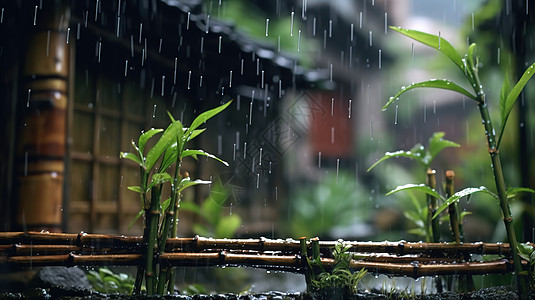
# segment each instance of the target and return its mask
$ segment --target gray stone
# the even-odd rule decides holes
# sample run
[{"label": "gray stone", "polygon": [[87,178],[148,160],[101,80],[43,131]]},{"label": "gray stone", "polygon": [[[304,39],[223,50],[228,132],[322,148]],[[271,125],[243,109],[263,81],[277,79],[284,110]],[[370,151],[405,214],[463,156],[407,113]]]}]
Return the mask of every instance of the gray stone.
[{"label": "gray stone", "polygon": [[78,267],[63,267],[56,266],[52,267],[43,267],[35,276],[30,283],[31,286],[44,288],[55,287],[75,288],[80,289],[91,289],[92,287],[83,270]]}]

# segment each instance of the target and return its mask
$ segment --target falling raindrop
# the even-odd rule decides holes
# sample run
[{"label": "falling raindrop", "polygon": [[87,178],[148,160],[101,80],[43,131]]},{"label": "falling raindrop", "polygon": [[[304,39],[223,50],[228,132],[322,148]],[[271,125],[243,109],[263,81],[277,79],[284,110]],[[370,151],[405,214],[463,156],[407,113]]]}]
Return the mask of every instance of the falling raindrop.
[{"label": "falling raindrop", "polygon": [[266,24],[265,29],[266,27],[265,31],[265,35],[267,38],[268,34],[269,22],[269,18],[266,19]]},{"label": "falling raindrop", "polygon": [[350,41],[353,42],[354,38],[354,25],[355,24],[351,23],[350,28]]},{"label": "falling raindrop", "polygon": [[280,53],[281,48],[281,44],[280,35],[278,35],[277,40],[277,52]]},{"label": "falling raindrop", "polygon": [[244,160],[246,158],[247,146],[247,142],[244,142],[243,158]]},{"label": "falling raindrop", "polygon": [[331,83],[333,80],[333,64],[331,63],[329,67],[329,76]]},{"label": "falling raindrop", "polygon": [[497,48],[497,64],[500,64],[501,55],[500,51],[501,53],[501,49],[499,48]]},{"label": "falling raindrop", "polygon": [[272,163],[270,160],[269,164],[268,173],[271,174],[272,172]]},{"label": "falling raindrop", "polygon": [[33,25],[35,26],[36,25],[36,21],[37,15],[38,6],[36,4],[34,11]]},{"label": "falling raindrop", "polygon": [[0,24],[4,23],[3,22],[4,14],[4,8],[1,9],[0,20]]},{"label": "falling raindrop", "polygon": [[395,110],[395,117],[394,124],[397,125],[398,121],[398,106],[396,103]]},{"label": "falling raindrop", "polygon": [[370,29],[369,34],[369,46],[372,47],[372,39],[373,41],[372,36],[372,32]]},{"label": "falling raindrop", "polygon": [[275,201],[279,200],[278,199],[278,188],[279,187],[275,186]]},{"label": "falling raindrop", "polygon": [[[101,41],[99,41],[98,46],[98,61],[100,64],[101,60]],[[48,45],[47,47],[47,57],[48,55]]]},{"label": "falling raindrop", "polygon": [[329,38],[332,38],[332,29],[333,21],[331,20],[329,20]]},{"label": "falling raindrop", "polygon": [[388,24],[388,15],[386,11],[384,14],[384,30],[385,34],[387,34]]},{"label": "falling raindrop", "polygon": [[222,36],[219,36],[218,47],[218,52],[220,55],[222,48]]},{"label": "falling raindrop", "polygon": [[204,76],[200,75],[199,83],[199,87],[202,87],[203,81],[203,77]]},{"label": "falling raindrop", "polygon": [[336,165],[336,184],[338,184],[339,171],[340,165],[340,159],[337,158]]},{"label": "falling raindrop", "polygon": [[363,14],[362,10],[359,14],[359,28],[362,29],[363,21]]},{"label": "falling raindrop", "polygon": [[349,99],[348,110],[348,118],[351,119],[351,111],[352,101],[353,100]]},{"label": "falling raindrop", "polygon": [[256,187],[258,190],[259,187],[260,175],[261,174],[257,173]]},{"label": "falling raindrop", "polygon": [[232,87],[232,83],[233,71],[231,70],[229,74],[229,88]]},{"label": "falling raindrop", "polygon": [[413,61],[415,57],[414,44],[414,43],[411,43],[411,55]]},{"label": "falling raindrop", "polygon": [[240,74],[243,75],[244,71],[244,59],[241,59],[240,68]]},{"label": "falling raindrop", "polygon": [[125,63],[124,76],[127,77],[128,65],[128,60],[129,59],[125,60]]},{"label": "falling raindrop", "polygon": [[163,40],[164,39],[160,38],[159,43],[158,53],[161,53],[162,46]]},{"label": "falling raindrop", "polygon": [[206,17],[206,22],[205,33],[208,34],[209,32],[209,27],[210,17],[209,13]]},{"label": "falling raindrop", "polygon": [[262,163],[262,149],[263,151],[262,146],[259,151],[259,164],[261,167]]},{"label": "falling raindrop", "polygon": [[379,55],[378,53],[378,68],[381,69],[382,65],[382,51],[380,48],[378,51]]},{"label": "falling raindrop", "polygon": [[237,151],[236,147],[236,143],[234,143],[233,146],[233,161],[237,160],[236,159],[236,149]]},{"label": "falling raindrop", "polygon": [[155,104],[154,103],[153,110],[152,118],[155,118],[156,110],[157,105]]},{"label": "falling raindrop", "polygon": [[307,0],[303,0],[302,5],[302,19],[305,20],[306,20],[307,3]]},{"label": "falling raindrop", "polygon": [[264,88],[264,79],[265,73],[263,69],[261,72],[261,88]]},{"label": "falling raindrop", "polygon": [[28,152],[25,152],[24,161],[24,176],[28,176]]},{"label": "falling raindrop", "polygon": [[218,135],[218,141],[217,148],[218,150],[217,149],[218,156],[222,155],[222,135]]},{"label": "falling raindrop", "polygon": [[293,32],[294,18],[294,11],[292,11],[291,14],[290,30],[290,36],[293,36]]},{"label": "falling raindrop", "polygon": [[175,56],[174,63],[173,79],[173,84],[176,84],[177,72],[177,59]]},{"label": "falling raindrop", "polygon": [[191,79],[192,71],[188,71],[188,76],[187,89],[190,90],[191,86]]},{"label": "falling raindrop", "polygon": [[27,103],[26,107],[29,108],[30,106],[30,105],[31,89],[28,89]]},{"label": "falling raindrop", "polygon": [[333,116],[334,110],[334,100],[335,102],[334,97],[332,97],[331,102],[331,116]]},{"label": "falling raindrop", "polygon": [[66,44],[69,44],[70,39],[70,35],[71,29],[69,26],[67,29]]},{"label": "falling raindrop", "polygon": [[316,17],[313,18],[313,23],[312,32],[313,36],[316,36],[316,24],[317,20],[316,22]]},{"label": "falling raindrop", "polygon": [[[50,48],[50,35],[51,33],[49,29],[47,32],[47,41],[46,54],[47,58],[49,56]],[[99,63],[100,61],[100,49],[101,51],[100,46],[100,42],[99,45]]]},{"label": "falling raindrop", "polygon": [[162,75],[162,80],[161,91],[161,95],[163,98],[164,94],[164,90],[165,80],[165,75]]},{"label": "falling raindrop", "polygon": [[318,152],[318,168],[321,168],[321,160],[322,152]]},{"label": "falling raindrop", "polygon": [[472,31],[473,30],[475,29],[475,15],[472,11],[471,18]]},{"label": "falling raindrop", "polygon": [[300,49],[301,33],[301,30],[299,30],[298,33],[298,37],[297,50],[299,53]]},{"label": "falling raindrop", "polygon": [[424,115],[423,116],[423,122],[426,123],[427,121],[427,113],[426,104],[424,104],[423,111]]},{"label": "falling raindrop", "polygon": [[[142,40],[142,34],[143,24],[141,21],[139,28],[139,39],[138,43],[141,44]],[[87,28],[87,25],[86,26]]]},{"label": "falling raindrop", "polygon": [[204,43],[204,37],[201,37],[200,53],[203,53]]},{"label": "falling raindrop", "polygon": [[334,144],[335,142],[335,127],[331,127],[331,144]]},{"label": "falling raindrop", "polygon": [[186,29],[189,30],[190,19],[191,13],[192,12],[188,12],[187,15]]},{"label": "falling raindrop", "polygon": [[[78,22],[77,27],[76,39],[79,40],[80,38],[81,24],[79,23]],[[133,54],[132,55],[133,57]]]},{"label": "falling raindrop", "polygon": [[438,35],[438,49],[441,49],[441,38],[442,40],[441,36],[441,32],[439,30]]}]

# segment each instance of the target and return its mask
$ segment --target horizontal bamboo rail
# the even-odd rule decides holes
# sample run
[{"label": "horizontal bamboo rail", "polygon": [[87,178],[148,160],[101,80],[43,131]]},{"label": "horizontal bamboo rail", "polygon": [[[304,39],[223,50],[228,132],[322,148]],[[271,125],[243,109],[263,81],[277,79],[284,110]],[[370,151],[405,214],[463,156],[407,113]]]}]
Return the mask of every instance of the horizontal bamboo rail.
[{"label": "horizontal bamboo rail", "polygon": [[[413,277],[444,275],[461,275],[500,274],[513,272],[509,244],[474,243],[456,244],[434,243],[410,243],[402,241],[399,242],[344,242],[353,246],[350,251],[355,253],[351,266],[356,269],[365,268],[370,272]],[[15,268],[23,268],[43,266],[85,266],[114,265],[135,266],[140,263],[143,255],[142,237],[111,236],[80,233],[76,234],[25,232],[0,232],[0,265]],[[284,240],[256,239],[216,239],[197,237],[190,238],[176,238],[168,239],[167,251],[157,257],[161,265],[209,267],[216,266],[236,266],[260,268],[298,273],[305,273],[307,261],[300,255],[300,241],[289,239]],[[327,268],[334,266],[331,250],[335,245],[335,241],[320,241],[323,265]],[[502,257],[491,261],[463,261],[466,254],[492,254]]]}]

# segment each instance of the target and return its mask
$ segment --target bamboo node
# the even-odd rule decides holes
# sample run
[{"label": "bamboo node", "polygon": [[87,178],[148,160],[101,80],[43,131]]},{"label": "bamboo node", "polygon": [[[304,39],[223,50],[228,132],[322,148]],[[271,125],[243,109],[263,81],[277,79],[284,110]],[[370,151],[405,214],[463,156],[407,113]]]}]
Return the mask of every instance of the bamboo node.
[{"label": "bamboo node", "polygon": [[489,151],[489,154],[493,156],[499,153],[499,150],[495,148],[489,148],[488,153]]},{"label": "bamboo node", "polygon": [[513,219],[510,215],[510,217],[504,218],[503,219],[504,222],[506,223],[510,223],[514,220]]}]

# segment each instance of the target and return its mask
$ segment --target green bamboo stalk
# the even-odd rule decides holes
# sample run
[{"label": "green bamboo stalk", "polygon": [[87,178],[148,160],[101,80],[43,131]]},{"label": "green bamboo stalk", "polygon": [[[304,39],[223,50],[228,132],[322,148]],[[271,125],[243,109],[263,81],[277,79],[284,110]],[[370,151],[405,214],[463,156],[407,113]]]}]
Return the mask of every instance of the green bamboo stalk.
[{"label": "green bamboo stalk", "polygon": [[[439,218],[432,219],[432,217],[435,213],[438,207],[436,198],[430,195],[427,195],[428,215],[428,222],[432,229],[432,241],[436,243],[440,241]],[[427,184],[431,189],[436,190],[436,170],[428,169],[426,173],[427,177]]]},{"label": "green bamboo stalk", "polygon": [[[460,243],[461,241],[460,225],[460,221],[458,209],[458,203],[454,201],[448,208],[451,229],[453,234],[453,238],[456,243]],[[446,198],[451,197],[454,193],[454,180],[455,174],[453,170],[448,170],[445,172],[446,190]]]},{"label": "green bamboo stalk", "polygon": [[[480,85],[477,85],[480,87],[477,94],[478,106],[481,116],[483,125],[485,129],[485,133],[488,145],[488,151],[492,161],[492,166],[499,202],[503,215],[503,219],[511,249],[511,254],[513,259],[516,278],[519,291],[519,297],[522,299],[527,299],[527,283],[525,277],[521,273],[523,269],[521,264],[521,260],[518,254],[518,244],[515,231],[513,224],[513,217],[512,217],[506,192],[506,186],[498,150],[497,149],[495,128],[493,126],[485,99],[485,95]],[[476,83],[479,83],[479,79],[476,72]]]},{"label": "green bamboo stalk", "polygon": [[147,293],[150,295],[154,294],[157,281],[157,276],[155,276],[155,267],[154,258],[155,250],[157,250],[157,237],[158,233],[159,213],[159,205],[161,194],[161,185],[152,187],[151,202],[150,211],[148,215],[149,223],[149,232],[147,243],[145,274],[146,285],[147,289]]},{"label": "green bamboo stalk", "polygon": [[[148,216],[150,211],[150,207],[148,202],[146,193],[145,192],[141,194],[141,198],[144,211],[145,219],[145,223],[143,237],[143,244],[146,249],[148,233],[148,220],[149,220]],[[138,295],[141,291],[141,287],[145,273],[145,265],[140,264],[137,269],[136,277],[136,281],[135,281],[133,293]],[[142,191],[146,191],[147,184],[148,178],[148,174],[142,166],[140,166],[141,183]],[[144,254],[146,255],[146,250]]]}]

